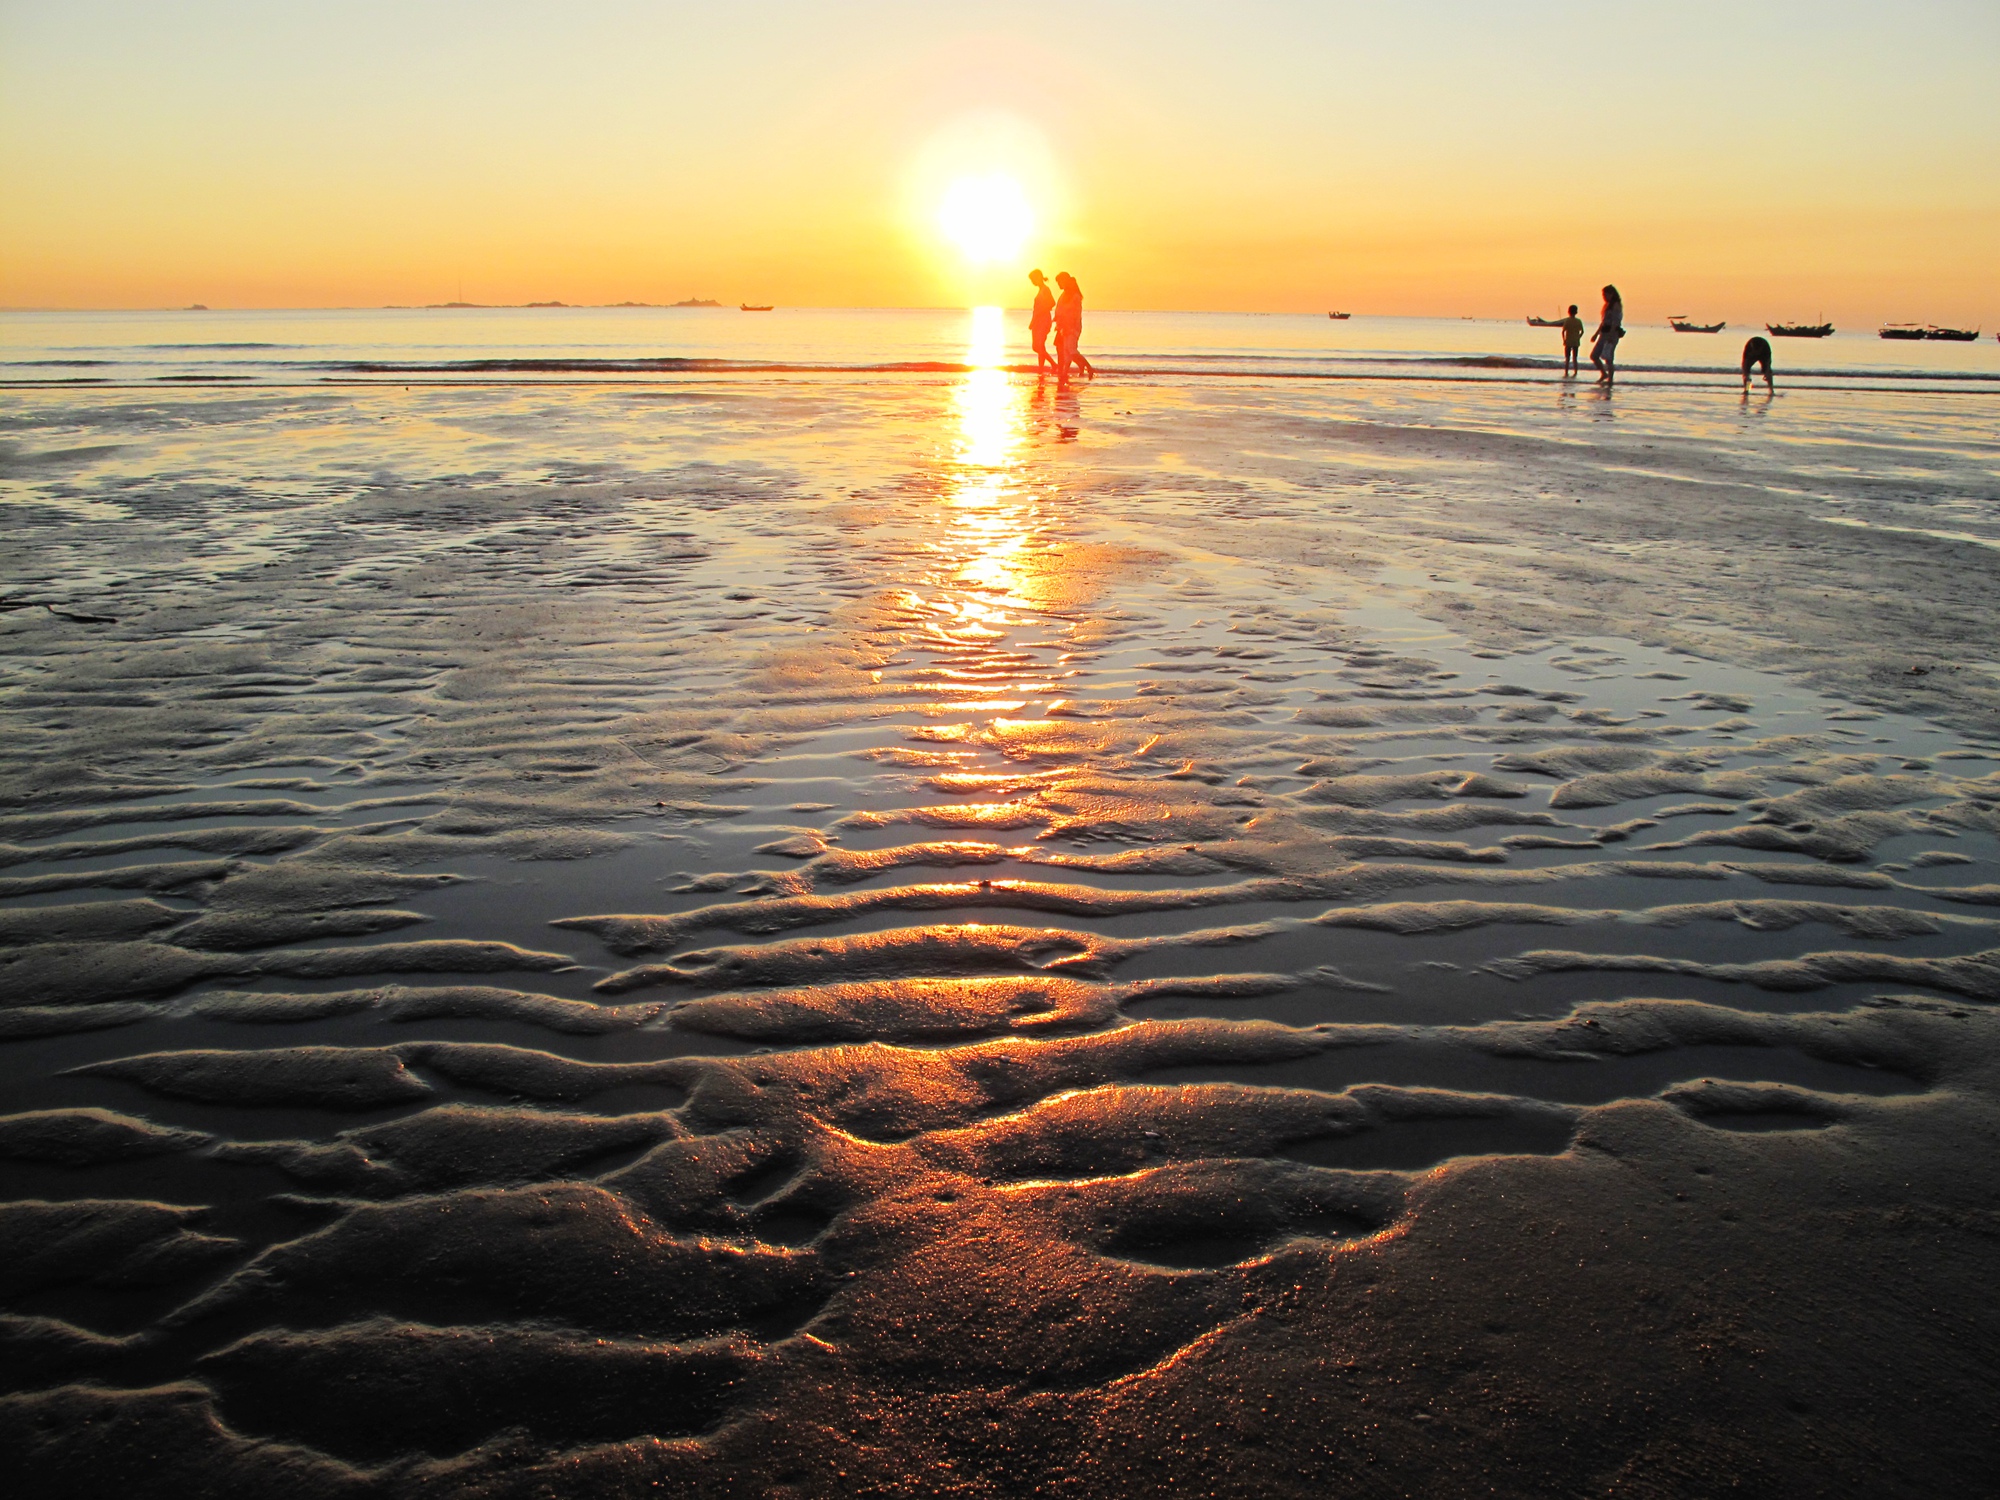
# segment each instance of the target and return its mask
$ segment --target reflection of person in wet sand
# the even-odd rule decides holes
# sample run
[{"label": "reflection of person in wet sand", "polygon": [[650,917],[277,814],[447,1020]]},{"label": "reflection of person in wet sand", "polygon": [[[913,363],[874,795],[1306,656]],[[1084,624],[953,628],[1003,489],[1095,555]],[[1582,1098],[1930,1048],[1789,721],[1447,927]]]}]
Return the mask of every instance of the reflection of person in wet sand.
[{"label": "reflection of person in wet sand", "polygon": [[1604,299],[1599,326],[1595,334],[1590,356],[1593,366],[1600,371],[1599,382],[1607,385],[1613,382],[1615,375],[1615,358],[1617,342],[1624,336],[1622,298],[1615,286],[1607,284],[1602,290]]},{"label": "reflection of person in wet sand", "polygon": [[1061,290],[1055,302],[1053,316],[1057,342],[1056,364],[1059,384],[1067,384],[1070,365],[1075,363],[1084,375],[1094,377],[1094,367],[1079,349],[1083,317],[1083,303],[1079,284],[1068,272],[1058,272],[1054,281]]},{"label": "reflection of person in wet sand", "polygon": [[1038,374],[1045,373],[1056,364],[1047,347],[1047,338],[1053,322],[1056,297],[1050,290],[1044,273],[1038,268],[1028,272],[1028,279],[1037,288],[1030,314],[1029,329],[1033,348],[1036,356]]},{"label": "reflection of person in wet sand", "polygon": [[1576,304],[1570,304],[1567,317],[1557,320],[1550,320],[1531,316],[1527,321],[1531,327],[1553,327],[1561,329],[1564,355],[1564,372],[1566,376],[1578,373],[1580,364],[1579,353],[1584,327]]},{"label": "reflection of person in wet sand", "polygon": [[1751,372],[1754,366],[1760,366],[1768,390],[1774,390],[1772,366],[1772,347],[1764,336],[1754,336],[1746,341],[1742,354],[1741,367],[1743,389],[1747,391],[1751,380]]}]

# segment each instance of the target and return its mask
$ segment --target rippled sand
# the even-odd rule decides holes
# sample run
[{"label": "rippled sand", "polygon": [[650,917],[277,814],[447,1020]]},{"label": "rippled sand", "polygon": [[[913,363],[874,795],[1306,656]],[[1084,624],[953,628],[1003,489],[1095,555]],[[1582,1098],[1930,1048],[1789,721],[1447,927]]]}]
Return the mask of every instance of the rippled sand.
[{"label": "rippled sand", "polygon": [[1968,1495],[1986,1485],[1995,1442],[2000,1041],[2000,527],[1990,401],[1955,395],[1734,395],[1109,381],[1064,398],[991,370],[956,379],[719,381],[658,387],[22,392],[0,418],[6,740],[0,743],[0,1151],[5,1437],[34,1495]]}]

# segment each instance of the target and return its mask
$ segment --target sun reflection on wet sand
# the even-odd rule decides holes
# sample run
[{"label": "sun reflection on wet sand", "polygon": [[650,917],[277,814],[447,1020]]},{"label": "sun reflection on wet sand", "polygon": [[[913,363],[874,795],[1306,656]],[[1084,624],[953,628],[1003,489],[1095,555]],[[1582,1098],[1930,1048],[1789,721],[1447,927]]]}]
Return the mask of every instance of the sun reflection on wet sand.
[{"label": "sun reflection on wet sand", "polygon": [[[954,582],[994,597],[993,604],[1009,601],[1033,606],[1034,571],[1022,565],[1038,519],[1032,498],[1019,482],[1020,450],[1023,438],[1022,401],[1004,365],[1005,332],[1001,308],[972,308],[966,362],[971,367],[953,393],[957,422],[948,492],[947,535],[940,547],[957,565]],[[990,612],[989,626],[1010,624],[1002,611],[968,600],[974,615]]]}]

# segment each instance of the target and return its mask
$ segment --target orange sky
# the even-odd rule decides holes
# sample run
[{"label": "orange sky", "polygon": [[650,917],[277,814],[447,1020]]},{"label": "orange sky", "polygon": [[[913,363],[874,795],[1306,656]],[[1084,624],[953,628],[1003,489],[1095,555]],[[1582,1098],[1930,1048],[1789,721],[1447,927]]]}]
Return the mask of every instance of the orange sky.
[{"label": "orange sky", "polygon": [[2000,328],[2000,126],[1988,75],[2000,49],[2000,8],[1989,3],[1625,4],[1413,0],[1394,7],[1274,0],[953,4],[753,0],[727,7],[620,0],[344,0],[339,6],[291,0],[0,0],[0,303],[13,306],[316,306],[467,300],[666,301],[689,295],[807,305],[919,305],[1014,297],[1021,265],[973,273],[935,232],[937,184],[957,169],[1014,171],[1040,213],[1022,258],[1082,274],[1094,306],[1511,315],[1620,283],[1635,314],[1967,321]]}]

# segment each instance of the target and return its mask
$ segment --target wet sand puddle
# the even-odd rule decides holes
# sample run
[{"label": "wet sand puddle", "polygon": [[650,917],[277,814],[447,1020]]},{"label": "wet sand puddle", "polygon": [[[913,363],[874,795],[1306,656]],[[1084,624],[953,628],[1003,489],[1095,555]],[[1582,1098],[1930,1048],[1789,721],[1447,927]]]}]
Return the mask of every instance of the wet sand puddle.
[{"label": "wet sand puddle", "polygon": [[[1954,729],[1674,643],[1569,631],[1539,643],[1486,611],[1495,592],[1338,538],[1281,558],[1242,529],[1300,527],[1325,500],[1253,479],[1255,452],[1132,459],[1151,392],[1064,402],[985,371],[871,406],[823,389],[703,388],[664,416],[673,456],[640,473],[654,415],[626,394],[186,402],[60,416],[189,448],[185,478],[51,481],[18,504],[32,539],[9,586],[7,810],[0,818],[0,981],[11,1113],[2,1118],[10,1432],[50,1494],[66,1472],[161,1493],[757,1493],[1306,1492],[1336,1476],[1491,1473],[1531,1494],[1560,1450],[1600,1476],[1643,1449],[1672,1469],[1708,1402],[1770,1395],[1727,1266],[1795,1293],[1889,1266],[1873,1215],[1987,1213],[1947,1145],[1990,1133],[2000,974],[2000,748],[1965,709]],[[258,479],[276,435],[329,456],[308,476]],[[1639,1384],[1647,1415],[1588,1426],[1591,1391]],[[1972,1453],[1982,1421],[1945,1404]],[[599,454],[534,471],[547,447]],[[1971,1251],[1932,1246],[1939,1277]]]}]

